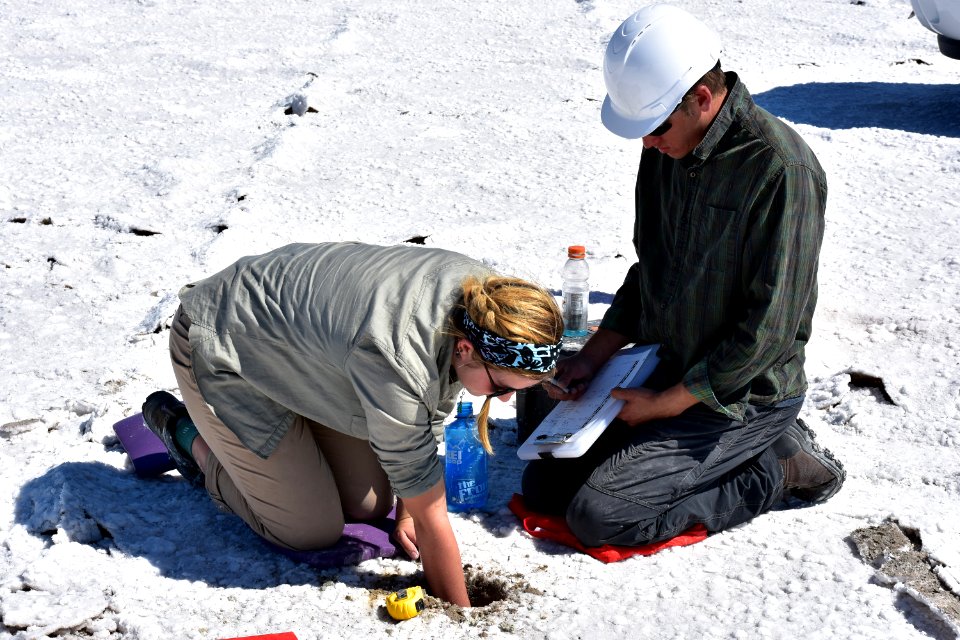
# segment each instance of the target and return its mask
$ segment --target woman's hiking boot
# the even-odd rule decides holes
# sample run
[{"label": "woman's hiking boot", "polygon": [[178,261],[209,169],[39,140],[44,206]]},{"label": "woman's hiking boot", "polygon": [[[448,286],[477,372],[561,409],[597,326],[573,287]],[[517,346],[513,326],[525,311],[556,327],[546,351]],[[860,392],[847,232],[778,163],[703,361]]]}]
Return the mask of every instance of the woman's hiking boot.
[{"label": "woman's hiking boot", "polygon": [[202,471],[188,452],[184,452],[176,443],[175,435],[178,424],[182,418],[190,420],[185,405],[170,393],[163,391],[155,391],[148,396],[142,407],[142,414],[145,423],[151,431],[161,439],[165,446],[179,473],[192,484],[202,486],[204,481]]}]

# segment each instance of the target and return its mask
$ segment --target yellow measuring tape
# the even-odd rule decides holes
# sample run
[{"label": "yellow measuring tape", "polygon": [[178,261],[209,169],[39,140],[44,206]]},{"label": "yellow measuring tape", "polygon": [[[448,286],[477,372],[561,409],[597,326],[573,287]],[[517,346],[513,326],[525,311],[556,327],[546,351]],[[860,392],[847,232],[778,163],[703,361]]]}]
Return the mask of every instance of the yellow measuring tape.
[{"label": "yellow measuring tape", "polygon": [[419,586],[414,586],[394,592],[388,595],[386,599],[387,610],[390,616],[397,620],[406,620],[417,616],[425,608],[423,589]]}]

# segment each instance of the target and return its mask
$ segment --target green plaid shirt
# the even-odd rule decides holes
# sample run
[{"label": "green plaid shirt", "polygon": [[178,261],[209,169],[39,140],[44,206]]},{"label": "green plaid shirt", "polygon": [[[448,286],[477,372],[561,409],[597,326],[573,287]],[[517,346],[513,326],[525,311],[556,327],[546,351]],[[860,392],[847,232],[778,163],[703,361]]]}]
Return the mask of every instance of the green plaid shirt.
[{"label": "green plaid shirt", "polygon": [[727,73],[729,96],[701,143],[689,156],[677,161],[651,148],[643,151],[637,180],[634,242],[639,261],[631,267],[601,325],[641,343],[660,343],[661,363],[650,386],[665,388],[680,381],[705,405],[741,421],[746,403],[769,405],[800,396],[805,392],[804,347],[810,336],[817,295],[817,265],[823,233],[827,190],[825,174],[812,151],[794,130],[756,105],[736,74]]}]

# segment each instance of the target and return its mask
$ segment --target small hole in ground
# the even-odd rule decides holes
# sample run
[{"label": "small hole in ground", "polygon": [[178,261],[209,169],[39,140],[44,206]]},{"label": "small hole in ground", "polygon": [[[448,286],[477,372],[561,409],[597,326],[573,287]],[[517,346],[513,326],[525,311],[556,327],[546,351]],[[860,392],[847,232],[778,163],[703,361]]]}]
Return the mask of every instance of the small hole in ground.
[{"label": "small hole in ground", "polygon": [[444,601],[430,594],[424,574],[420,570],[411,575],[376,576],[368,588],[371,603],[378,607],[378,616],[385,621],[390,620],[384,602],[389,593],[415,585],[421,585],[425,591],[424,601],[427,607],[422,614],[429,616],[439,614],[458,622],[501,615],[503,610],[516,605],[525,599],[543,596],[542,592],[528,584],[521,574],[507,574],[497,569],[483,570],[470,564],[463,564],[468,595],[472,606],[469,614],[461,607]]},{"label": "small hole in ground", "polygon": [[505,581],[494,578],[490,578],[481,574],[468,576],[467,589],[469,598],[473,607],[483,607],[502,600],[506,599],[508,595],[508,589]]}]

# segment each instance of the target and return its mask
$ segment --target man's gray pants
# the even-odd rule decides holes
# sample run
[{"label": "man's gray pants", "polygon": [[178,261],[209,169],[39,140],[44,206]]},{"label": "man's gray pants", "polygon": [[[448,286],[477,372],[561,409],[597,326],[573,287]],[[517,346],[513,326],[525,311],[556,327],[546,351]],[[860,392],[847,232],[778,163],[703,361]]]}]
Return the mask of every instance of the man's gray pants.
[{"label": "man's gray pants", "polygon": [[631,427],[616,420],[582,457],[573,459],[545,459],[530,462],[523,473],[522,488],[527,507],[535,511],[566,516],[567,523],[580,541],[589,547],[607,544],[634,546],[669,539],[699,523],[713,533],[745,522],[770,509],[783,498],[783,472],[771,445],[797,417],[803,400],[799,397],[773,406],[747,406],[743,423],[697,404],[678,416]]}]

